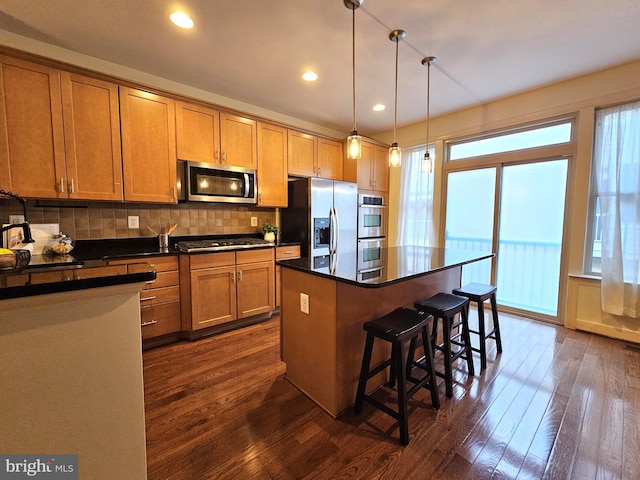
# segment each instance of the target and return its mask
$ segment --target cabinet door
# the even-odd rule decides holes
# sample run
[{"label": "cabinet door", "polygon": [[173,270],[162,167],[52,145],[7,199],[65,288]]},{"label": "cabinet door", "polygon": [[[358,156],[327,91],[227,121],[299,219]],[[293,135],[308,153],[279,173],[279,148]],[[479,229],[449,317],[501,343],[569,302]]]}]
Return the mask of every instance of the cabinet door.
[{"label": "cabinet door", "polygon": [[318,138],[318,150],[317,173],[319,177],[329,179],[338,180],[342,180],[343,162],[343,148],[342,143],[332,140],[322,138]]},{"label": "cabinet door", "polygon": [[362,155],[357,164],[357,181],[359,189],[369,190],[373,190],[373,180],[372,167],[374,152],[373,154],[374,146],[367,143],[362,143]]},{"label": "cabinet door", "polygon": [[190,271],[191,287],[191,299],[192,329],[199,329],[231,321],[237,319],[236,292],[236,273],[235,266],[230,266]]},{"label": "cabinet door", "polygon": [[373,186],[376,191],[387,192],[389,191],[389,177],[388,154],[388,149],[378,146],[374,146],[373,151],[373,155],[371,164],[372,166],[372,170]]},{"label": "cabinet door", "polygon": [[0,55],[0,172],[0,188],[27,197],[50,198],[66,197],[66,179],[59,70],[6,57]]},{"label": "cabinet door", "polygon": [[175,135],[175,110],[173,100],[140,90],[120,86],[121,125],[122,131],[122,149],[124,172],[125,200],[143,202],[176,203],[176,158]]},{"label": "cabinet door", "polygon": [[218,111],[205,107],[176,101],[176,146],[178,159],[210,163],[220,163],[220,115]]},{"label": "cabinet door", "polygon": [[118,92],[118,85],[66,72],[61,72],[61,80],[62,92],[68,197],[74,199],[108,200],[123,201],[122,168]]},{"label": "cabinet door", "polygon": [[258,127],[258,206],[286,207],[288,202],[287,175],[287,129],[273,125],[259,122]]},{"label": "cabinet door", "polygon": [[311,177],[316,176],[317,150],[317,145],[318,139],[316,136],[293,130],[288,130],[288,173],[292,175],[297,175],[305,177]]},{"label": "cabinet door", "polygon": [[274,308],[274,304],[275,300],[274,296],[275,290],[274,282],[275,278],[274,265],[273,261],[265,262],[237,265],[238,276],[237,289],[238,313],[238,318],[243,318],[264,313],[271,312]]},{"label": "cabinet door", "polygon": [[256,137],[256,121],[242,117],[225,113],[220,113],[220,132],[222,156],[222,163],[226,165],[250,168],[256,168],[257,162]]}]

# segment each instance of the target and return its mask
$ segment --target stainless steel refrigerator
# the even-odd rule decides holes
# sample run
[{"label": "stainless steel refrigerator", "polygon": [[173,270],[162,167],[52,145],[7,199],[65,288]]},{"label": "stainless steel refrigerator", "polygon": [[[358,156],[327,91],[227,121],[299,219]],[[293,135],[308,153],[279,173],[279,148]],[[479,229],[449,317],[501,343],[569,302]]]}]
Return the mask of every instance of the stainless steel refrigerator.
[{"label": "stainless steel refrigerator", "polygon": [[290,179],[288,186],[288,207],[281,210],[281,242],[301,242],[301,256],[311,257],[313,268],[326,268],[329,272],[355,276],[357,253],[357,229],[358,197],[357,184],[355,183],[313,178]]}]

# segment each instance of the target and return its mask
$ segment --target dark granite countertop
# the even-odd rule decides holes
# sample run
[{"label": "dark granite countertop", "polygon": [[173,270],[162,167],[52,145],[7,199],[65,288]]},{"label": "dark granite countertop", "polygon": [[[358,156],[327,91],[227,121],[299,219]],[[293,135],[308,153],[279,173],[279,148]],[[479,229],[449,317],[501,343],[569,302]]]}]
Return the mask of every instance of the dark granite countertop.
[{"label": "dark granite countertop", "polygon": [[145,262],[141,261],[147,268],[143,270],[137,268],[135,273],[129,273],[126,265],[114,266],[106,266],[102,260],[87,260],[81,264],[71,265],[59,264],[55,267],[51,266],[47,268],[28,268],[21,271],[4,273],[0,274],[0,300],[72,291],[150,281],[156,278],[156,271]]},{"label": "dark granite countertop", "polygon": [[[5,299],[90,288],[153,280],[156,272],[150,267],[148,272],[129,274],[122,265],[118,268],[105,266],[105,260],[123,258],[129,258],[144,263],[153,257],[171,255],[195,255],[214,252],[198,252],[186,253],[178,251],[175,246],[179,240],[223,239],[253,236],[247,233],[237,235],[170,237],[169,249],[160,250],[157,237],[147,237],[120,239],[79,240],[75,241],[75,248],[68,255],[33,255],[28,266],[20,271],[0,271],[0,300]],[[275,244],[275,246],[295,245],[294,243]],[[274,248],[271,244],[256,248]]]},{"label": "dark granite countertop", "polygon": [[330,260],[330,266],[316,266],[313,258],[308,257],[280,260],[276,262],[280,266],[367,288],[373,288],[382,287],[427,274],[442,270],[461,266],[469,263],[492,258],[495,254],[450,249],[410,246],[383,248],[380,261],[374,262],[368,262],[364,265],[358,263],[358,252],[350,251],[337,254]]}]

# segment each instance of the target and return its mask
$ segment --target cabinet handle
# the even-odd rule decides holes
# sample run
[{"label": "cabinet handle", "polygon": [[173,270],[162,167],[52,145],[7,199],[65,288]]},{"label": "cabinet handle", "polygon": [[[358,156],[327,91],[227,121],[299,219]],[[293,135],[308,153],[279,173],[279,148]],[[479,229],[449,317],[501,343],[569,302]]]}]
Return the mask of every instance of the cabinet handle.
[{"label": "cabinet handle", "polygon": [[70,193],[74,193],[75,192],[74,179],[72,178],[68,183],[68,189]]},{"label": "cabinet handle", "polygon": [[141,303],[143,301],[145,301],[153,300],[157,297],[155,296],[148,296],[150,297],[140,298]]},{"label": "cabinet handle", "polygon": [[218,162],[220,159],[220,151],[217,149],[216,149],[215,154],[215,158]]},{"label": "cabinet handle", "polygon": [[290,255],[294,253],[293,251],[286,251],[284,252],[286,255]]},{"label": "cabinet handle", "polygon": [[241,282],[242,282],[242,271],[241,269],[238,273],[239,278],[238,281]]},{"label": "cabinet handle", "polygon": [[61,176],[59,184],[59,193],[64,193],[64,180]]},{"label": "cabinet handle", "polygon": [[232,272],[232,282],[235,283],[236,279],[235,272]]},{"label": "cabinet handle", "polygon": [[157,323],[157,320],[151,320],[153,321],[143,322],[140,327],[149,326]]},{"label": "cabinet handle", "polygon": [[223,152],[223,161],[226,165],[227,161],[227,153],[225,149]]}]

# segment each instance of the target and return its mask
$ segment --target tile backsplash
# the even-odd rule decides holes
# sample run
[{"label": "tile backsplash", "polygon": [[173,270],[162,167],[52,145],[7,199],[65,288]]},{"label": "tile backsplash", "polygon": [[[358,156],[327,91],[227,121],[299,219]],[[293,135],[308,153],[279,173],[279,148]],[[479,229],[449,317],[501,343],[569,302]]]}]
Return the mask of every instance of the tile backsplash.
[{"label": "tile backsplash", "polygon": [[[27,219],[31,224],[50,223],[58,223],[62,232],[74,239],[84,240],[88,239],[150,237],[155,235],[148,228],[158,231],[164,224],[173,223],[179,225],[172,235],[176,236],[199,235],[216,235],[254,233],[265,223],[276,223],[276,210],[246,206],[200,203],[183,203],[175,205],[104,203],[98,202],[87,202],[79,203],[27,200]],[[0,223],[8,223],[9,215],[23,214],[22,207],[17,201],[3,198],[0,202]],[[139,229],[128,229],[128,216],[139,216]],[[257,217],[257,227],[251,227],[251,217]]]}]

